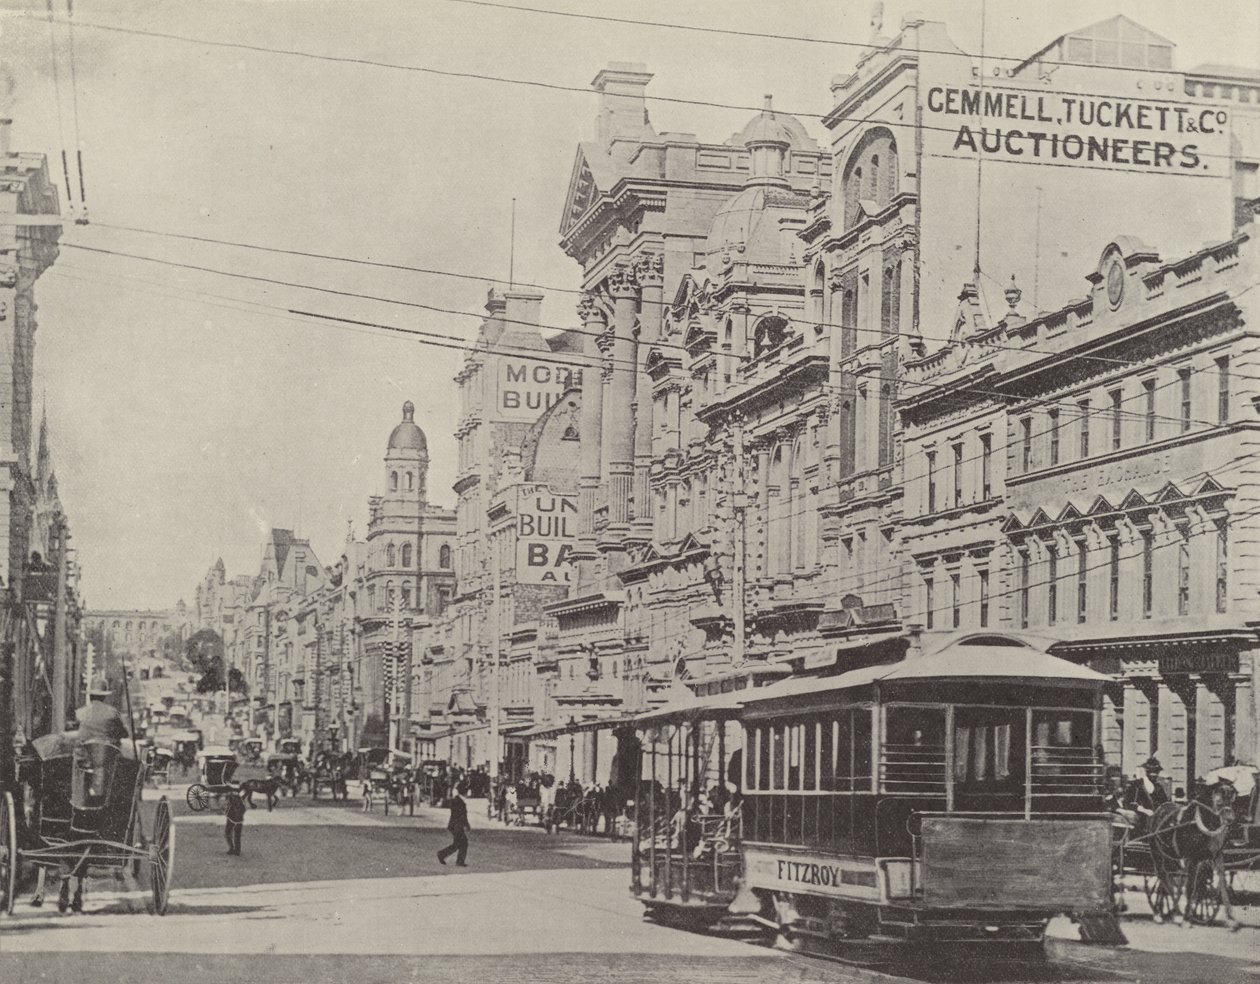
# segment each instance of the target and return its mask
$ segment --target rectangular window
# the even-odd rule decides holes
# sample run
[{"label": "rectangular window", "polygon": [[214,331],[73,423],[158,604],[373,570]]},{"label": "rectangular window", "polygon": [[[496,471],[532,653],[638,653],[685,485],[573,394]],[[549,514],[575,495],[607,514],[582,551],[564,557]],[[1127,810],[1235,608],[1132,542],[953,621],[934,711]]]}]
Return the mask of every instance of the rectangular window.
[{"label": "rectangular window", "polygon": [[1188,368],[1178,369],[1178,375],[1180,382],[1181,427],[1182,433],[1190,431],[1192,410],[1191,395],[1191,379],[1192,371]]},{"label": "rectangular window", "polygon": [[1049,465],[1054,466],[1060,462],[1060,412],[1056,409],[1049,411]]},{"label": "rectangular window", "polygon": [[1088,458],[1090,451],[1090,401],[1088,399],[1077,402],[1080,420],[1080,459]]},{"label": "rectangular window", "polygon": [[1142,383],[1144,393],[1145,437],[1147,441],[1155,441],[1156,433],[1156,381],[1152,379],[1146,379]]},{"label": "rectangular window", "polygon": [[1109,392],[1111,404],[1112,426],[1112,450],[1119,450],[1122,446],[1123,423],[1122,396],[1122,390],[1116,389]]},{"label": "rectangular window", "polygon": [[962,501],[963,448],[962,443],[953,444],[953,505],[956,507],[961,505]]},{"label": "rectangular window", "polygon": [[1190,603],[1190,558],[1189,535],[1188,531],[1179,531],[1180,537],[1178,545],[1178,614],[1182,616],[1189,614]]},{"label": "rectangular window", "polygon": [[1154,538],[1153,531],[1142,531],[1143,594],[1143,617],[1150,618],[1153,610],[1153,560]]},{"label": "rectangular window", "polygon": [[979,586],[979,621],[980,627],[987,627],[989,622],[989,573],[986,569],[978,572]]},{"label": "rectangular window", "polygon": [[1218,374],[1218,423],[1224,424],[1228,422],[1230,414],[1229,365],[1229,356],[1223,356],[1215,360]]},{"label": "rectangular window", "polygon": [[1078,604],[1077,621],[1081,623],[1085,622],[1087,613],[1088,566],[1088,553],[1086,541],[1081,541],[1077,546],[1078,555],[1077,562],[1077,584]]},{"label": "rectangular window", "polygon": [[952,628],[959,628],[961,624],[961,616],[960,597],[961,593],[960,576],[959,572],[950,574],[951,588]]},{"label": "rectangular window", "polygon": [[1058,557],[1057,547],[1050,545],[1047,549],[1048,561],[1047,591],[1048,599],[1048,624],[1052,625],[1057,622]]},{"label": "rectangular window", "polygon": [[925,597],[925,620],[926,628],[930,630],[934,628],[934,582],[932,577],[924,577]]},{"label": "rectangular window", "polygon": [[934,513],[936,510],[936,478],[935,474],[936,452],[927,452],[926,456],[927,460],[927,509],[928,513]]},{"label": "rectangular window", "polygon": [[1021,452],[1022,472],[1026,473],[1031,470],[1032,462],[1032,420],[1028,416],[1020,420],[1021,432]]},{"label": "rectangular window", "polygon": [[992,439],[990,434],[982,434],[981,439],[982,457],[982,475],[983,499],[988,500],[992,494]]},{"label": "rectangular window", "polygon": [[1117,620],[1119,612],[1120,582],[1120,545],[1118,539],[1111,539],[1109,546],[1109,616],[1111,620]]},{"label": "rectangular window", "polygon": [[1030,578],[1030,562],[1028,553],[1020,553],[1020,623],[1022,628],[1027,628],[1029,624]]},{"label": "rectangular window", "polygon": [[1228,541],[1227,536],[1228,520],[1222,520],[1217,523],[1216,542],[1216,612],[1225,613],[1227,609],[1228,581]]}]

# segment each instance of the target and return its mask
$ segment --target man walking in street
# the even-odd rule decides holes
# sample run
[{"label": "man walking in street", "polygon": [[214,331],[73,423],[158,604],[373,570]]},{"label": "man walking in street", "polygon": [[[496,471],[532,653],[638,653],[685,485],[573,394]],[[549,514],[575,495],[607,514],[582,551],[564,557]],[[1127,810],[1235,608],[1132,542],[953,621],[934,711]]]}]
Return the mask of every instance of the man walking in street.
[{"label": "man walking in street", "polygon": [[230,792],[225,812],[225,838],[228,845],[227,854],[241,856],[241,839],[246,809],[242,796],[236,792]]},{"label": "man walking in street", "polygon": [[459,786],[455,786],[447,803],[450,812],[448,828],[453,837],[453,843],[437,853],[439,863],[446,865],[446,858],[457,852],[456,866],[466,866],[466,859],[468,848],[467,834],[470,829],[466,805]]}]

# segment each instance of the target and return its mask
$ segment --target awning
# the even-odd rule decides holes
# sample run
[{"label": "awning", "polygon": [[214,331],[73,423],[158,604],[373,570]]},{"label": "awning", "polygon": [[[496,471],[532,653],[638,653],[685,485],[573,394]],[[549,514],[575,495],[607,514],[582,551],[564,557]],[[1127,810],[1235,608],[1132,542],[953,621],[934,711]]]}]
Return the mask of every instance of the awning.
[{"label": "awning", "polygon": [[615,718],[591,719],[562,723],[546,723],[538,725],[525,732],[521,733],[520,737],[538,738],[610,729],[623,725],[635,723],[636,718],[631,716],[623,716]]},{"label": "awning", "polygon": [[876,682],[924,680],[1022,680],[1074,685],[1100,684],[1112,678],[1087,668],[1053,656],[1015,637],[990,635],[963,638],[930,655],[909,658],[893,663],[864,667],[834,676],[794,678],[746,694],[743,701],[746,705],[810,694],[832,692],[868,686]]},{"label": "awning", "polygon": [[699,698],[695,697],[674,700],[633,718],[633,723],[637,726],[693,720],[698,717],[714,720],[737,718],[746,700],[768,688],[752,688]]}]

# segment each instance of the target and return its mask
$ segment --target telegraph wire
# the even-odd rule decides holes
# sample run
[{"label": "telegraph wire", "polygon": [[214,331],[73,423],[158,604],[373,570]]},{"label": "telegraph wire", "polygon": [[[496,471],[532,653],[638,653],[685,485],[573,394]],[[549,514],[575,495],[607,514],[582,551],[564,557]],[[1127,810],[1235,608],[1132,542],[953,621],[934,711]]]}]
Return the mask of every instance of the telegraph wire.
[{"label": "telegraph wire", "polygon": [[[67,242],[62,245],[91,252],[142,260],[184,269],[234,278],[396,305],[485,321],[487,316],[475,312],[312,285],[152,257]],[[388,331],[401,331],[432,338],[456,342],[469,354],[477,351],[500,354],[581,368],[601,368],[606,364],[619,365],[636,372],[640,369],[639,363],[611,356],[595,357],[579,353],[559,352],[550,357],[531,349],[520,349],[499,345],[491,346],[455,335],[445,335],[372,322],[361,322]],[[940,389],[940,381],[923,381],[871,374],[862,377],[896,385],[909,385],[933,389]],[[993,397],[1009,404],[1011,396],[1000,391],[969,385],[954,391]],[[1060,406],[1077,409],[1075,401],[1034,399],[1026,402],[1027,406]],[[594,333],[503,318],[504,323],[524,324],[533,329],[547,328],[589,335]],[[824,383],[819,385],[820,390],[844,393],[844,389],[836,384]],[[1156,419],[1181,422],[1182,418],[1156,413]],[[590,360],[586,362],[571,362],[564,359],[567,354]],[[1211,426],[1209,421],[1197,420],[1193,421]],[[354,319],[343,319],[348,323],[355,323]],[[320,315],[330,320],[332,315]]]},{"label": "telegraph wire", "polygon": [[[352,56],[323,54],[301,50],[202,38],[172,33],[78,21],[82,28],[212,47],[250,51],[257,53],[279,55],[330,63],[339,63],[470,81],[478,81],[590,96],[596,93],[587,87],[527,78],[516,78],[485,73],[453,70]],[[651,94],[644,98],[664,103],[755,113],[761,112],[763,107],[749,105]],[[891,121],[881,117],[835,117],[829,112],[775,110],[784,114],[820,121],[832,119],[852,124],[875,123],[887,126]],[[957,133],[957,128],[921,123],[914,124],[915,130],[933,130],[946,133]],[[1216,158],[1232,161],[1234,155],[1199,152],[1199,158]],[[1017,160],[1008,163],[1036,166],[1046,162],[1039,160]],[[1122,173],[1138,173],[1129,168],[1101,168]]]},{"label": "telegraph wire", "polygon": [[53,0],[47,0],[47,19],[49,30],[49,43],[55,99],[57,106],[57,115],[64,179],[68,202],[73,203],[73,188],[71,184],[67,157],[64,120],[63,116],[59,64],[57,49]]},{"label": "telegraph wire", "polygon": [[[66,0],[69,46],[69,54],[73,108],[73,121],[81,206],[85,212],[78,222],[86,224],[86,196],[83,163],[82,145],[80,133],[75,39],[74,34],[73,0]],[[49,0],[50,11],[53,0]]]},{"label": "telegraph wire", "polygon": [[[121,231],[222,246],[406,272],[503,285],[507,282],[492,277],[441,269],[299,250],[231,240],[100,222],[93,222],[96,226]],[[896,337],[948,344],[952,339],[909,332],[885,332],[882,327],[849,326],[827,321],[813,322],[802,312],[800,318],[801,325],[852,331],[889,337]],[[1143,360],[1128,360],[1090,354],[1071,354],[1066,358],[1073,361],[1081,359],[1123,366],[1143,366],[1149,364]],[[1051,355],[1061,355],[1055,351],[1022,346],[993,344],[987,346],[995,350],[1022,353],[1039,352]],[[590,293],[582,289],[542,284],[532,286],[540,290],[579,295]],[[558,331],[568,331],[595,337],[599,335],[581,329],[543,325],[536,326]],[[660,307],[668,313],[673,311],[675,302],[663,300],[640,303]],[[648,344],[686,351],[686,346],[659,340]],[[981,274],[1002,289],[1006,286],[987,273]],[[1232,377],[1260,382],[1260,377],[1247,377],[1232,373]],[[741,361],[749,361],[748,355],[733,355]],[[118,253],[124,256],[135,258],[134,254]],[[165,262],[149,257],[140,257],[158,262]],[[525,324],[508,319],[508,323]]]},{"label": "telegraph wire", "polygon": [[[956,48],[939,49],[854,41],[835,38],[775,33],[616,17],[495,2],[491,0],[443,0],[449,3],[523,13],[687,32],[818,45],[853,48],[869,52],[888,50],[966,58],[973,61],[971,54]],[[1120,71],[1167,76],[1171,74],[1189,74],[1173,69],[1159,69],[1110,65],[1065,60],[1049,63],[1056,67],[1081,67],[1093,70]],[[1009,62],[1019,65],[1032,62],[1035,56],[987,55],[985,60]]]}]

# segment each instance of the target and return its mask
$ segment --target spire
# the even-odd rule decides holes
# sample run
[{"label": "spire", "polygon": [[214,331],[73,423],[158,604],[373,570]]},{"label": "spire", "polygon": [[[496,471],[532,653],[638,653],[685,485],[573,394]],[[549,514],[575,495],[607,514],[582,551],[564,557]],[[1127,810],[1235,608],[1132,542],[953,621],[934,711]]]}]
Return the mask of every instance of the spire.
[{"label": "spire", "polygon": [[46,402],[46,397],[42,411],[36,466],[36,486],[43,489],[52,472],[51,456],[48,443],[48,424]]}]

